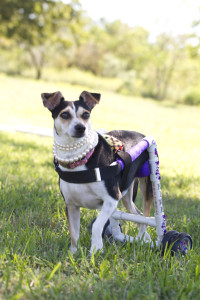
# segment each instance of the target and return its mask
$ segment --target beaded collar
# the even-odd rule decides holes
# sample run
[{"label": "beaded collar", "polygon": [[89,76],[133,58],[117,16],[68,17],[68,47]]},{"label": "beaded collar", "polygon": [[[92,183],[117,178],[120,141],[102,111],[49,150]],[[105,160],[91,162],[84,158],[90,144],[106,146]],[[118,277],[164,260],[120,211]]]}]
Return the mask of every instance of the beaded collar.
[{"label": "beaded collar", "polygon": [[72,144],[68,145],[59,144],[56,139],[54,136],[54,138],[53,153],[56,161],[62,166],[68,168],[73,169],[76,167],[87,163],[88,159],[90,158],[94,151],[94,149],[98,141],[98,136],[96,132],[92,130],[90,130],[89,134],[81,139],[79,139],[79,141]]},{"label": "beaded collar", "polygon": [[[68,146],[62,145],[55,141],[54,139],[54,149],[53,151],[55,159],[61,166],[66,168],[73,169],[79,166],[86,164],[94,152],[95,148],[92,145],[94,141],[93,137],[92,136],[92,132],[90,132],[88,136],[89,137],[84,137],[80,142],[72,144]],[[83,153],[78,156],[71,159],[64,159],[60,158],[57,154],[57,149],[58,149],[65,152],[75,150],[83,146],[88,143],[89,141],[89,145],[88,147]],[[114,137],[109,135],[103,134],[102,136],[105,140],[110,146],[113,152],[115,153],[123,150],[123,144],[121,141]]]},{"label": "beaded collar", "polygon": [[79,166],[83,165],[87,163],[89,159],[92,155],[94,152],[94,147],[90,152],[86,154],[86,155],[83,159],[76,161],[72,163],[67,163],[59,162],[59,164],[63,167],[73,169]]}]

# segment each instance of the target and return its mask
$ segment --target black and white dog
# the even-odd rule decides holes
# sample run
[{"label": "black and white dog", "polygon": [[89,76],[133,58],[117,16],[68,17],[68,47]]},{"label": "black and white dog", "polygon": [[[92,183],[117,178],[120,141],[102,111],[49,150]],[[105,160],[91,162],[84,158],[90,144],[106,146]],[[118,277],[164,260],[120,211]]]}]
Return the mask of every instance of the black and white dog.
[{"label": "black and white dog", "polygon": [[[91,93],[85,91],[81,93],[79,100],[75,101],[66,101],[60,92],[42,94],[43,104],[51,111],[54,122],[54,156],[60,170],[73,173],[79,171],[97,169],[112,164],[116,159],[116,155],[104,137],[92,129],[90,119],[91,112],[95,105],[99,103],[101,94]],[[87,183],[70,183],[60,178],[60,189],[66,203],[66,213],[69,225],[69,229],[71,237],[71,252],[75,252],[79,237],[80,225],[80,207],[91,209],[100,209],[100,212],[92,227],[92,233],[90,254],[91,252],[103,249],[102,234],[104,226],[109,218],[114,239],[122,241],[128,240],[133,241],[133,238],[123,234],[120,229],[119,224],[112,216],[113,212],[117,209],[118,202],[121,198],[125,207],[130,213],[136,214],[140,214],[134,203],[136,195],[138,179],[133,176],[130,171],[127,181],[127,186],[123,189],[120,188],[121,174],[107,179],[106,180]],[[140,133],[129,131],[120,131],[116,130],[105,134],[112,136],[123,143],[124,150],[126,151],[140,141],[144,136]],[[139,178],[143,202],[143,212],[144,216],[149,216],[153,197],[151,183],[148,177]],[[145,225],[139,225],[139,232],[137,238],[143,238],[145,242],[149,237]]]}]

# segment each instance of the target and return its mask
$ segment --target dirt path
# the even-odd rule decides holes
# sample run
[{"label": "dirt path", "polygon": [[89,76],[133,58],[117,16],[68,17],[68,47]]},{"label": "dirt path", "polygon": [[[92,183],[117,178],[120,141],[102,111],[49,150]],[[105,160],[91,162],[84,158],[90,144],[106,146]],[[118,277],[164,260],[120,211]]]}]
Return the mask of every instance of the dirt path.
[{"label": "dirt path", "polygon": [[34,134],[41,136],[53,137],[53,133],[52,129],[47,128],[43,128],[34,126],[32,126],[25,124],[18,125],[14,126],[6,125],[1,125],[0,123],[0,131],[13,132],[21,132],[25,133]]}]

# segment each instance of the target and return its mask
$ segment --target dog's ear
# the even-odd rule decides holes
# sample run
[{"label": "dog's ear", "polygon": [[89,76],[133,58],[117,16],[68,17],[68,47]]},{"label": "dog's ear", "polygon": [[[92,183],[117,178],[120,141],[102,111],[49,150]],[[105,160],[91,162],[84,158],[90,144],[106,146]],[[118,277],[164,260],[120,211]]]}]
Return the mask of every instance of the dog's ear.
[{"label": "dog's ear", "polygon": [[41,96],[43,101],[43,105],[49,109],[51,111],[53,111],[60,103],[63,98],[64,100],[64,98],[61,92],[57,91],[59,92],[51,93],[42,93]]},{"label": "dog's ear", "polygon": [[99,103],[101,95],[102,94],[94,93],[90,93],[86,91],[83,91],[80,96],[80,100],[84,101],[87,106],[91,109],[93,109],[95,105]]}]

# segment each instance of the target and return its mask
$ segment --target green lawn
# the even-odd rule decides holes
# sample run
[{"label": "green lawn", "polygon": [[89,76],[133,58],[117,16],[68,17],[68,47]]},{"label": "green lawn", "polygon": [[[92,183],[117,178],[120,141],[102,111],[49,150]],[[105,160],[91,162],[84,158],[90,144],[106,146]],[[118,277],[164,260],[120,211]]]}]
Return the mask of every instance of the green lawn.
[{"label": "green lawn", "polygon": [[[90,259],[89,253],[90,245],[90,236],[88,227],[97,212],[82,209],[80,247],[73,257],[68,254],[70,239],[64,211],[65,205],[58,188],[58,179],[52,164],[52,139],[25,134],[0,132],[0,295],[0,299],[179,299],[200,299],[200,266],[199,241],[200,227],[199,223],[200,213],[200,185],[199,168],[200,124],[199,120],[200,108],[185,106],[174,106],[169,102],[160,103],[150,100],[118,95],[113,93],[95,89],[90,91],[103,93],[101,101],[92,114],[93,127],[111,129],[117,128],[134,130],[155,136],[158,144],[162,182],[163,203],[166,216],[167,229],[188,232],[193,238],[194,247],[187,257],[170,257],[169,252],[162,258],[159,252],[153,251],[147,246],[143,246],[139,243],[133,244],[105,246],[104,253]],[[53,125],[50,114],[43,106],[40,96],[41,92],[51,92],[59,90],[70,100],[77,99],[84,87],[60,83],[8,77],[1,74],[0,123],[12,125],[26,124],[51,128]],[[137,227],[127,222],[122,224],[123,231],[136,236]],[[151,235],[155,239],[155,229],[148,228]],[[139,196],[136,203],[141,207],[141,200]]]}]

